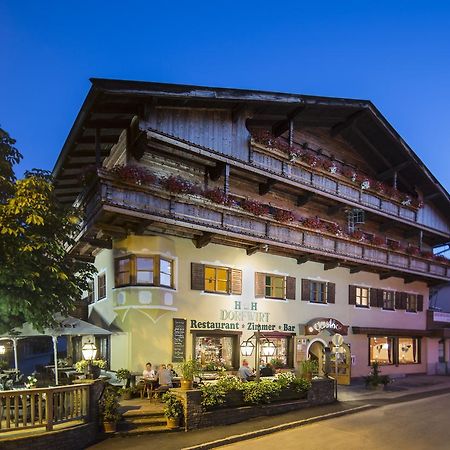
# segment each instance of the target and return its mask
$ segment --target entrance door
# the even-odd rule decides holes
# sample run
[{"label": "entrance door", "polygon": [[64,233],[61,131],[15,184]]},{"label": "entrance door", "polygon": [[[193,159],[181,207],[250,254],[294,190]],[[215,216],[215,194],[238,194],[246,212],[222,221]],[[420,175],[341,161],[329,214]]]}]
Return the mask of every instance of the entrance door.
[{"label": "entrance door", "polygon": [[[350,385],[351,377],[351,355],[350,348],[347,344],[343,344],[345,351],[344,353],[338,353],[338,371],[337,380],[338,384],[343,385]],[[335,376],[335,355],[333,352],[331,355],[331,369],[330,376],[334,378]]]},{"label": "entrance door", "polygon": [[324,376],[325,354],[325,348],[323,343],[319,341],[314,341],[310,346],[308,352],[308,358],[312,360],[317,362],[318,366],[318,373],[314,373],[313,375]]}]

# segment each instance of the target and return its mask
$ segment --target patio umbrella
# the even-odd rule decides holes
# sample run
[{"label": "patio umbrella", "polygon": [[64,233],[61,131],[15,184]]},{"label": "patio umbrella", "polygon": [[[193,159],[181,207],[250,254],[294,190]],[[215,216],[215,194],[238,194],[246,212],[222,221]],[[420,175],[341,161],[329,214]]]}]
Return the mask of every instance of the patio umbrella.
[{"label": "patio umbrella", "polygon": [[17,339],[40,336],[48,336],[52,338],[53,344],[54,361],[55,367],[55,382],[58,386],[59,380],[57,357],[57,340],[59,336],[74,336],[93,335],[97,336],[102,335],[110,335],[111,332],[83,320],[69,316],[65,317],[58,313],[54,317],[56,324],[53,328],[47,328],[42,332],[38,331],[28,322],[23,324],[22,327],[13,329],[11,332],[0,335],[0,340],[5,339],[9,339],[13,342],[15,365],[16,372],[18,369],[17,344]]}]

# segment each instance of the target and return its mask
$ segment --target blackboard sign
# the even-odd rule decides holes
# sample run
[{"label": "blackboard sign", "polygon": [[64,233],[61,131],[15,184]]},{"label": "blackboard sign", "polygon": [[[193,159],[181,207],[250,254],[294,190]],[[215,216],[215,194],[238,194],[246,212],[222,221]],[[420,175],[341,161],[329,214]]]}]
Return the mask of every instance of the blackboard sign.
[{"label": "blackboard sign", "polygon": [[173,318],[173,335],[172,342],[173,340],[172,362],[182,362],[185,358],[186,331],[186,321],[187,320],[183,319]]}]

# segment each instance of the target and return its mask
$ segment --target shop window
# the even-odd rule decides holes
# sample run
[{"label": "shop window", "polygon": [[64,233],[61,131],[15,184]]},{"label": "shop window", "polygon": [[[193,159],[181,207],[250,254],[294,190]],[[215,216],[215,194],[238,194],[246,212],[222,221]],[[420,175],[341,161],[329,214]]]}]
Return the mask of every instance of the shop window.
[{"label": "shop window", "polygon": [[[272,356],[265,356],[260,354],[260,360],[261,364],[265,364],[270,363],[276,368],[286,367],[291,364],[290,351],[290,339],[292,338],[286,337],[269,337],[270,342],[272,342],[275,346],[275,354]],[[260,339],[260,348],[266,342],[266,339]]]},{"label": "shop window", "polygon": [[395,292],[393,291],[389,291],[383,290],[383,309],[388,310],[394,310],[395,308]]},{"label": "shop window", "polygon": [[105,298],[106,298],[106,273],[103,273],[99,275],[98,276],[97,280],[98,284],[98,300]]},{"label": "shop window", "polygon": [[152,256],[146,256],[131,255],[121,258],[117,258],[115,262],[115,287],[134,285],[174,287],[173,276],[173,261],[156,255]]},{"label": "shop window", "polygon": [[201,365],[203,370],[218,370],[222,369],[229,370],[236,368],[238,359],[237,348],[237,335],[228,335],[213,334],[209,335],[194,335],[194,348],[195,358]]},{"label": "shop window", "polygon": [[241,295],[242,293],[242,270],[226,267],[214,266],[191,262],[191,289],[203,291],[211,293]]},{"label": "shop window", "polygon": [[265,298],[285,299],[285,276],[267,275],[266,273],[265,280]]},{"label": "shop window", "polygon": [[230,278],[230,269],[223,267],[205,266],[204,273],[205,271],[205,291],[207,292],[229,294]]},{"label": "shop window", "polygon": [[420,339],[416,338],[407,338],[400,337],[398,340],[398,364],[416,364],[420,363]]},{"label": "shop window", "polygon": [[375,362],[385,365],[389,365],[394,364],[394,338],[388,337],[369,337],[369,361],[371,365]]},{"label": "shop window", "polygon": [[417,295],[408,293],[407,295],[406,293],[406,311],[409,312],[417,312]]}]

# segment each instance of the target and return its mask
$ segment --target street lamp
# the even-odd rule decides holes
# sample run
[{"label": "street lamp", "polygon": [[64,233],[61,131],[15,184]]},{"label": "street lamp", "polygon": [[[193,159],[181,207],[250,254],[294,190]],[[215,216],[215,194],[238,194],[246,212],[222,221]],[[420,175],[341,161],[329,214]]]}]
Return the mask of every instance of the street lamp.
[{"label": "street lamp", "polygon": [[97,348],[94,343],[93,343],[89,341],[83,345],[82,350],[82,354],[84,359],[88,361],[87,372],[86,374],[87,378],[93,378],[93,369],[92,362],[95,358],[97,353]]},{"label": "street lamp", "polygon": [[[266,356],[274,356],[276,349],[275,344],[272,342],[258,330],[247,340],[242,342],[240,346],[242,355],[247,357],[252,355],[255,349],[255,361],[256,381],[258,382],[260,378],[260,362],[259,357],[260,353],[259,349],[261,345],[261,355]],[[261,344],[260,341],[261,337],[266,340]],[[254,338],[256,345],[251,342]]]},{"label": "street lamp", "polygon": [[6,347],[4,345],[0,345],[0,355],[5,355],[6,353]]}]

